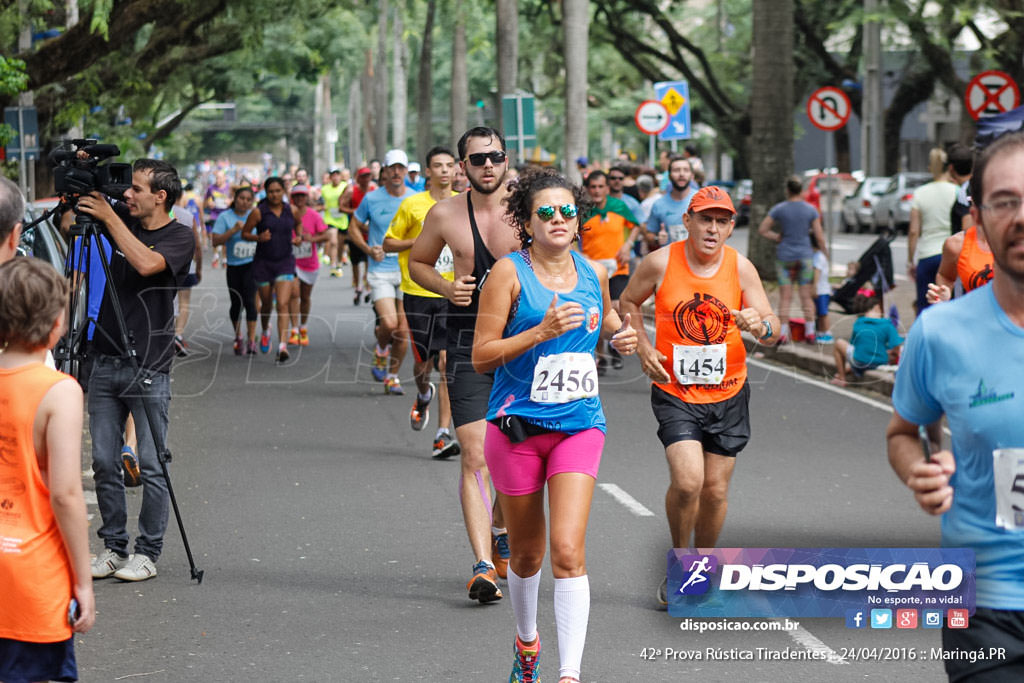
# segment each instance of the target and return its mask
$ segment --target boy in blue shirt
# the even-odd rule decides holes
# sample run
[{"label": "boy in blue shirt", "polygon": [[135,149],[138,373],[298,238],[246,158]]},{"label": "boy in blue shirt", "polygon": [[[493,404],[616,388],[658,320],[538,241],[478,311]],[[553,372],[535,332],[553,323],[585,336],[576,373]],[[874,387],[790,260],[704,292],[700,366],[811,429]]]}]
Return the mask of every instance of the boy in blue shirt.
[{"label": "boy in blue shirt", "polygon": [[846,375],[849,368],[858,379],[866,371],[889,362],[891,352],[905,342],[888,318],[884,317],[881,299],[876,295],[861,295],[857,296],[854,305],[856,310],[860,311],[860,317],[855,321],[850,341],[837,338],[833,349],[837,372],[831,383],[840,386],[846,386]]}]

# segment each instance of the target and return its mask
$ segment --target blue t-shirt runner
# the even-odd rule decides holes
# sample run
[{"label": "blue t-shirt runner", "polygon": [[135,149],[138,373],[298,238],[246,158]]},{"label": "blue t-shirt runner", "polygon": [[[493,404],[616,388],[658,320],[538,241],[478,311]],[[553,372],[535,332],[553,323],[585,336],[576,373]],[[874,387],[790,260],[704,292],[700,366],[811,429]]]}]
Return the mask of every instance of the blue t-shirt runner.
[{"label": "blue t-shirt runner", "polygon": [[[387,187],[382,187],[366,195],[355,212],[355,217],[362,223],[368,226],[369,233],[367,241],[368,246],[381,246],[391,222],[405,198],[417,193],[407,186],[403,185],[404,193],[397,197],[388,192]],[[368,260],[369,272],[382,272],[399,271],[398,253],[388,253],[383,260],[377,261],[372,258]]]}]

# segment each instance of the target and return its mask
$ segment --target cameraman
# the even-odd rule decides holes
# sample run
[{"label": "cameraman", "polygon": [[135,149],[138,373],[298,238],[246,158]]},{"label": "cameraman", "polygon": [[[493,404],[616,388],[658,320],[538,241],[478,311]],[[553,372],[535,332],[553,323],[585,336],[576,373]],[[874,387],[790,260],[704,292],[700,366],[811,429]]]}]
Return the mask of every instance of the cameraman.
[{"label": "cameraman", "polygon": [[24,199],[19,189],[15,183],[0,175],[0,264],[12,259],[15,254],[19,243],[25,207]]},{"label": "cameraman", "polygon": [[[168,516],[168,490],[156,452],[156,443],[165,443],[170,395],[169,371],[174,353],[174,297],[187,275],[194,250],[193,230],[170,217],[170,212],[183,190],[175,167],[159,160],[141,159],[134,162],[131,188],[125,192],[125,202],[113,202],[97,191],[78,199],[78,211],[102,221],[114,247],[110,265],[110,277],[102,302],[93,341],[95,360],[89,383],[88,405],[93,446],[93,471],[102,523],[98,533],[106,548],[92,563],[93,578],[114,577],[126,581],[142,581],[156,576],[155,562],[161,553]],[[133,555],[129,556],[124,485],[120,456],[126,419],[131,412],[136,425],[143,494]],[[136,374],[128,357],[131,350],[124,347],[111,296],[116,296],[141,370]],[[154,439],[146,409],[158,433]]]}]

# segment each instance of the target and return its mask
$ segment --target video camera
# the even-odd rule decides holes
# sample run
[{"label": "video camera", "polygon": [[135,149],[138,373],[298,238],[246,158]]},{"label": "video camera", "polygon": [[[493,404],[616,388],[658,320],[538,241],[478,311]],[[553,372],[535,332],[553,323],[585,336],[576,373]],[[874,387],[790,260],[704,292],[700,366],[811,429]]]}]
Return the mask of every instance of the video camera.
[{"label": "video camera", "polygon": [[54,171],[55,191],[65,205],[76,212],[76,221],[71,230],[72,234],[81,234],[88,225],[99,226],[98,222],[93,218],[76,210],[78,198],[96,190],[112,198],[121,199],[132,184],[132,168],[130,164],[112,162],[101,164],[103,160],[120,155],[118,146],[111,144],[100,144],[94,139],[75,139],[64,143],[49,154],[48,160]]}]

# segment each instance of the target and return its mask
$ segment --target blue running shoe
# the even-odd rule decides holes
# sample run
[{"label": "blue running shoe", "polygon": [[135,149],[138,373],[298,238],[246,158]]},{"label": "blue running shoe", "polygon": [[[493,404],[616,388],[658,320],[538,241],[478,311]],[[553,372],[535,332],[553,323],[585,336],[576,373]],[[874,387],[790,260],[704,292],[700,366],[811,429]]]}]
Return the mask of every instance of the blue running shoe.
[{"label": "blue running shoe", "polygon": [[375,349],[371,369],[372,377],[378,382],[383,382],[386,378],[388,374],[389,364],[389,353],[380,354]]},{"label": "blue running shoe", "polygon": [[540,683],[539,670],[539,656],[541,649],[541,644],[539,636],[534,643],[527,645],[523,644],[517,634],[514,644],[514,662],[512,672],[509,679],[509,683]]},{"label": "blue running shoe", "polygon": [[507,532],[492,537],[493,542],[492,551],[492,558],[496,572],[500,578],[507,579],[507,570],[510,557],[509,541]]},{"label": "blue running shoe", "polygon": [[473,576],[467,584],[469,599],[478,600],[481,604],[500,600],[503,596],[497,584],[497,577],[494,567],[484,559],[473,566]]}]

